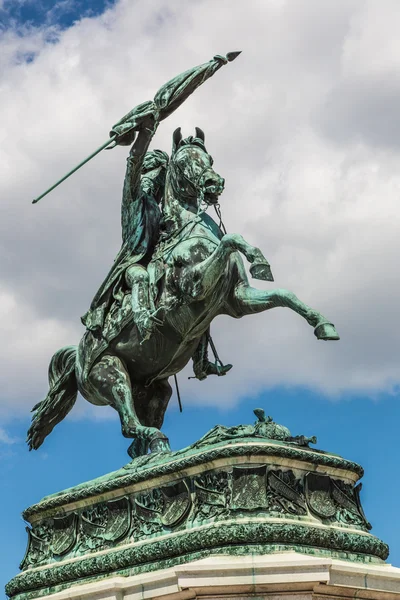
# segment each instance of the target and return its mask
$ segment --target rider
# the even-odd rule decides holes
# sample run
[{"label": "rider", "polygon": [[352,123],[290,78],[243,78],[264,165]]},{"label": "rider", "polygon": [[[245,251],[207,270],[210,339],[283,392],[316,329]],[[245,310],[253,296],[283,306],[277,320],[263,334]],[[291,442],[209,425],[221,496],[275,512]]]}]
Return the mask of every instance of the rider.
[{"label": "rider", "polygon": [[[159,207],[164,191],[166,172],[168,164],[168,155],[160,150],[147,151],[156,128],[153,115],[149,114],[143,119],[136,139],[131,148],[127,161],[127,166],[123,189],[121,218],[123,245],[115,260],[111,270],[94,299],[89,310],[82,318],[82,322],[99,340],[97,356],[103,350],[105,342],[101,343],[100,339],[110,341],[121,331],[129,318],[129,313],[124,306],[124,299],[127,295],[127,290],[131,292],[131,307],[136,325],[143,343],[149,338],[157,325],[162,326],[164,311],[162,307],[155,309],[154,300],[151,293],[147,268],[159,236],[162,215]],[[196,378],[201,380],[212,374],[225,375],[233,366],[213,363],[208,360],[209,330],[202,337],[193,357],[193,367]]]}]

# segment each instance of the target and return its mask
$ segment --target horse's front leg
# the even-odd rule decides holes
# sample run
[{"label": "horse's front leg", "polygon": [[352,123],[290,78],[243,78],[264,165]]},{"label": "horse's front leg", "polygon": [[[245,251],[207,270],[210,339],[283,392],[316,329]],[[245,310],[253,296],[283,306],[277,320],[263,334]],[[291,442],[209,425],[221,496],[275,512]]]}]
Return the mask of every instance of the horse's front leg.
[{"label": "horse's front leg", "polygon": [[330,340],[340,340],[339,336],[333,324],[319,312],[311,308],[304,303],[291,291],[284,289],[276,289],[269,291],[262,291],[245,284],[240,284],[235,288],[234,295],[235,310],[238,316],[262,312],[277,307],[287,307],[294,311],[304,318],[314,329],[314,333],[318,339],[327,341]]},{"label": "horse's front leg", "polygon": [[226,234],[222,240],[226,243],[245,256],[249,263],[251,263],[250,272],[253,278],[269,281],[274,281],[269,263],[259,248],[252,246],[239,234]]},{"label": "horse's front leg", "polygon": [[193,298],[199,300],[204,298],[216,287],[224,273],[230,257],[233,252],[241,252],[254,267],[258,266],[261,270],[253,274],[254,277],[273,281],[268,262],[259,249],[254,247],[247,243],[241,235],[237,234],[226,234],[212,253],[202,261],[195,264],[188,264],[182,269],[180,281],[181,291]]}]

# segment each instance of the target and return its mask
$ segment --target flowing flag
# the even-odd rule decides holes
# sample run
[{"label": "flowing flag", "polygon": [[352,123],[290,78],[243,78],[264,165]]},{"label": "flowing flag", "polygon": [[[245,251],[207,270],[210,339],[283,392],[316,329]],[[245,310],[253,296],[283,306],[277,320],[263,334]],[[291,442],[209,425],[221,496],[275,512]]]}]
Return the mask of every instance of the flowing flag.
[{"label": "flowing flag", "polygon": [[156,125],[171,114],[201,85],[225,64],[234,60],[241,52],[229,52],[225,57],[218,55],[214,56],[212,60],[182,73],[170,80],[157,91],[153,101],[148,101],[135,107],[114,125],[110,133],[110,138],[95,151],[86,158],[46,191],[31,202],[36,203],[59,185],[95,156],[104,149],[110,149],[118,145],[131,145],[141,124],[150,116],[156,119]]}]

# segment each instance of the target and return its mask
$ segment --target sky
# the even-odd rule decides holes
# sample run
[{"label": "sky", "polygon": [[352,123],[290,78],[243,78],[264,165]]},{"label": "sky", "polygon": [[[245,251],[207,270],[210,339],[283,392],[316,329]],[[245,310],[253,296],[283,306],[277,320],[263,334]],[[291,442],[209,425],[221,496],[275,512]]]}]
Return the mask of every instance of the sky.
[{"label": "sky", "polygon": [[222,316],[213,325],[213,336],[222,359],[235,365],[226,377],[189,382],[190,367],[179,378],[185,411],[179,415],[175,393],[166,414],[165,430],[175,450],[193,442],[217,423],[228,425],[253,422],[252,408],[260,406],[295,434],[317,435],[319,448],[340,454],[365,466],[363,504],[374,533],[391,546],[390,562],[400,566],[400,531],[396,498],[399,494],[398,449],[400,346],[398,257],[400,248],[400,119],[398,115],[400,88],[400,3],[396,0],[185,0],[58,1],[0,0],[0,337],[0,443],[2,560],[1,585],[15,575],[25,550],[26,536],[20,512],[44,496],[118,468],[127,461],[125,440],[112,409],[93,407],[81,399],[38,451],[29,453],[24,442],[32,406],[47,393],[47,366],[52,355],[60,346],[78,343],[83,331],[80,321],[120,247],[120,201],[127,148],[103,152],[35,206],[31,201],[106,140],[111,126],[135,105],[150,99],[161,85],[181,71],[230,51],[242,50],[242,54],[201,87],[182,107],[161,124],[152,145],[170,152],[172,131],[180,125],[185,136],[201,126],[217,171],[227,180],[221,204],[225,226],[262,250],[271,264],[276,283],[255,282],[260,289],[287,288],[331,319],[342,337],[338,343],[317,342],[310,327],[297,315],[284,308],[236,321]]}]

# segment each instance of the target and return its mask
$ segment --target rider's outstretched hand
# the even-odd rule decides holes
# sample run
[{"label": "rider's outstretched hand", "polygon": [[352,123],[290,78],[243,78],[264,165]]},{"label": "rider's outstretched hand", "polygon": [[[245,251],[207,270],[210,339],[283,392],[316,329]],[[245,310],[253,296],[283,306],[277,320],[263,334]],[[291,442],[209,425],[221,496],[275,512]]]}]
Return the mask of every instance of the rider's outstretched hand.
[{"label": "rider's outstretched hand", "polygon": [[159,112],[154,102],[148,101],[137,106],[126,115],[116,124],[112,128],[110,132],[111,137],[116,134],[118,136],[115,141],[115,145],[128,146],[134,142],[137,132],[142,132],[145,134],[140,137],[150,139],[154,134],[158,124],[159,118]]}]

